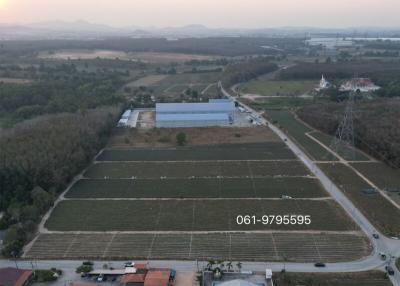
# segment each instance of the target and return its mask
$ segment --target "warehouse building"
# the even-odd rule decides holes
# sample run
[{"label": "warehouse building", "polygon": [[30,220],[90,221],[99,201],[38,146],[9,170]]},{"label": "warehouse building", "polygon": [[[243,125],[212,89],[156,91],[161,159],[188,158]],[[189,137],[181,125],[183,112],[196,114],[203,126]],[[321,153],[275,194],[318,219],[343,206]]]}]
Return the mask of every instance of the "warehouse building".
[{"label": "warehouse building", "polygon": [[128,124],[128,122],[132,112],[131,110],[126,110],[122,115],[118,123],[118,127],[126,127]]},{"label": "warehouse building", "polygon": [[156,104],[156,126],[160,128],[198,127],[221,126],[228,126],[233,123],[235,107],[233,101],[221,101],[205,103],[160,103]]}]

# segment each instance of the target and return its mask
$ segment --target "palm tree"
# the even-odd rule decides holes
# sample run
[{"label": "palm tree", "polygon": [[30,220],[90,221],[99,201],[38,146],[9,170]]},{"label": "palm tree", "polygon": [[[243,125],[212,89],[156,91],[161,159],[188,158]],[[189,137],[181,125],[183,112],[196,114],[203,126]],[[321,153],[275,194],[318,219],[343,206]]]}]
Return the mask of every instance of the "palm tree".
[{"label": "palm tree", "polygon": [[227,262],[226,267],[227,265],[228,271],[229,272],[230,272],[233,266],[232,261],[228,261],[230,262]]},{"label": "palm tree", "polygon": [[222,261],[218,261],[219,266],[222,272],[223,270],[224,272],[225,265],[224,261],[220,260]]},{"label": "palm tree", "polygon": [[209,260],[206,267],[208,269],[206,270],[212,271],[213,269],[214,264],[215,266],[215,261],[213,260]]},{"label": "palm tree", "polygon": [[236,266],[237,266],[239,272],[241,272],[242,267],[242,263],[241,262],[237,262]]}]

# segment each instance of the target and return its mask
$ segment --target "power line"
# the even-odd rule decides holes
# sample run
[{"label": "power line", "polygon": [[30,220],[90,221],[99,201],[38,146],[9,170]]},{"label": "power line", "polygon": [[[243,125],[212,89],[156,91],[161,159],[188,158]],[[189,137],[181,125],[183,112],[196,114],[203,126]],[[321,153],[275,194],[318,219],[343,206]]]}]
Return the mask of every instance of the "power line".
[{"label": "power line", "polygon": [[354,100],[354,96],[352,92],[347,101],[343,118],[341,122],[329,147],[333,151],[343,157],[354,160],[355,158],[355,154],[354,125],[353,118]]}]

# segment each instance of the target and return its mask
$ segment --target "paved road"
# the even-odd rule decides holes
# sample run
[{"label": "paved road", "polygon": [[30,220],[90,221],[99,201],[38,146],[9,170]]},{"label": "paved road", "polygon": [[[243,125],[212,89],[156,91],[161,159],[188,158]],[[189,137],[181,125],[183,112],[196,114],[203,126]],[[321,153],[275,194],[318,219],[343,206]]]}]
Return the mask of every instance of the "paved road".
[{"label": "paved road", "polygon": [[[371,256],[361,260],[344,263],[327,264],[326,268],[317,270],[323,272],[336,272],[359,271],[375,269],[381,269],[389,263],[396,271],[395,276],[390,276],[394,285],[400,285],[400,273],[396,268],[394,264],[394,258],[389,261],[382,261],[379,254],[381,252],[396,256],[400,256],[400,241],[388,238],[378,232],[372,224],[368,220],[339,189],[305,153],[282,131],[277,127],[260,115],[253,109],[245,104],[241,103],[246,109],[252,112],[254,116],[258,117],[260,121],[263,125],[268,125],[286,144],[309,169],[321,182],[334,199],[339,203],[348,214],[361,228],[371,240],[374,250]],[[309,265],[301,264],[290,264],[288,270],[293,271],[309,271]],[[372,238],[372,233],[378,233],[381,238],[376,240]],[[231,95],[222,88],[223,94],[228,97],[233,98]]]}]

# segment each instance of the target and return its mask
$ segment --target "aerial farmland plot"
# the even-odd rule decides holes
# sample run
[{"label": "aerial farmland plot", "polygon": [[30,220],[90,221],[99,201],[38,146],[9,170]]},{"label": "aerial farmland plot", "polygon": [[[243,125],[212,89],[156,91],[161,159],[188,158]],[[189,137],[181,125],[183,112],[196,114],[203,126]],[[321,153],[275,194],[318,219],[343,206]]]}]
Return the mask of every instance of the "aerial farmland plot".
[{"label": "aerial farmland plot", "polygon": [[318,180],[314,178],[300,177],[288,177],[284,178],[278,177],[261,177],[259,178],[194,178],[189,180],[184,178],[172,179],[137,179],[133,180],[109,179],[83,179],[74,184],[66,196],[68,198],[169,198],[281,198],[284,194],[296,198],[320,198],[329,196],[323,188]]},{"label": "aerial farmland plot", "polygon": [[[62,198],[45,223],[42,232],[25,256],[47,258],[62,257],[70,259],[83,258],[126,259],[235,259],[245,261],[279,261],[284,257],[289,261],[343,261],[365,257],[370,253],[371,247],[361,231],[338,204],[333,200],[314,176],[274,134],[258,135],[269,128],[259,129],[259,132],[225,131],[221,129],[209,143],[193,130],[187,132],[193,134],[189,145],[185,147],[152,145],[153,135],[148,137],[149,147],[145,147],[146,140],[132,139],[140,142],[139,147],[113,147],[114,143],[100,153],[92,164]],[[86,241],[96,241],[97,247],[84,248]],[[300,223],[282,222],[285,216],[291,217]],[[243,219],[247,216],[253,217],[254,221],[249,223]]]},{"label": "aerial farmland plot", "polygon": [[275,96],[279,97],[292,96],[299,96],[307,93],[313,90],[316,86],[316,82],[312,80],[294,80],[290,81],[268,80],[258,80],[260,79],[250,81],[241,87],[241,91],[246,94],[256,94],[264,96]]}]

